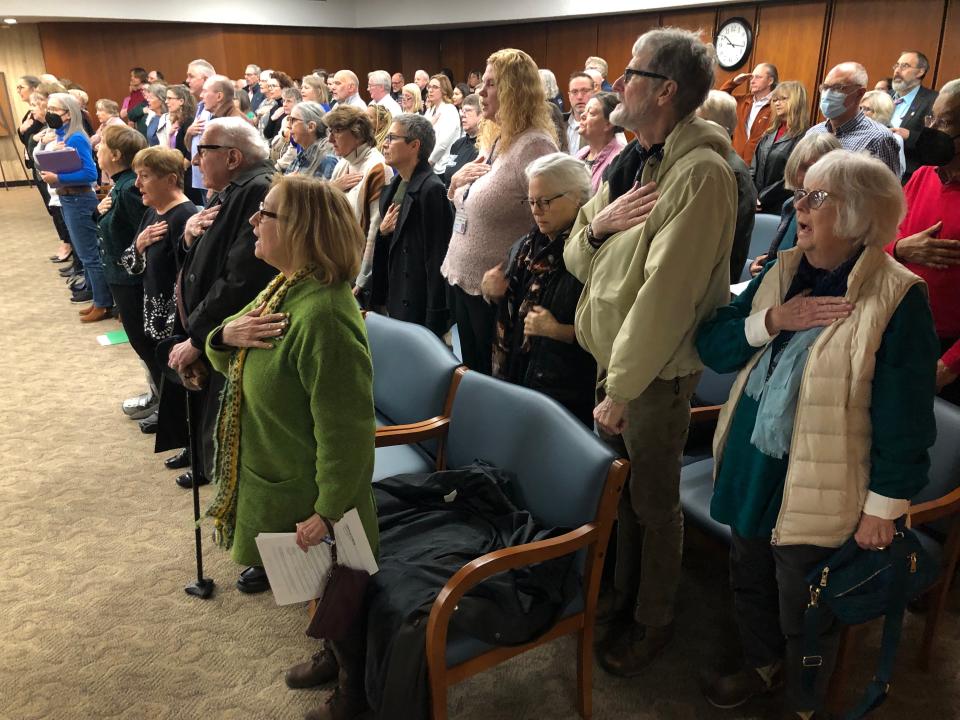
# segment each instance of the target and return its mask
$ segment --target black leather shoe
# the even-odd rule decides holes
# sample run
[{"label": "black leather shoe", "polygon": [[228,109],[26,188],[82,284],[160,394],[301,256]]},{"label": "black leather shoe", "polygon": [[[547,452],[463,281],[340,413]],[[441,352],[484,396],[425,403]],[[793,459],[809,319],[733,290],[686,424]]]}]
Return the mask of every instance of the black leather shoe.
[{"label": "black leather shoe", "polygon": [[190,466],[190,454],[188,449],[184,448],[179,453],[164,460],[164,465],[170,469],[181,469]]},{"label": "black leather shoe", "polygon": [[142,433],[147,434],[154,434],[157,432],[158,424],[158,412],[152,412],[149,416],[137,422]]},{"label": "black leather shoe", "polygon": [[271,588],[264,568],[259,566],[252,566],[241,572],[236,584],[238,590],[247,594],[253,594],[265,592]]},{"label": "black leather shoe", "polygon": [[[178,486],[184,489],[192,489],[194,481],[192,472],[189,471],[177,477],[175,481]],[[201,476],[198,486],[203,486],[209,484],[209,479],[204,476]]]}]

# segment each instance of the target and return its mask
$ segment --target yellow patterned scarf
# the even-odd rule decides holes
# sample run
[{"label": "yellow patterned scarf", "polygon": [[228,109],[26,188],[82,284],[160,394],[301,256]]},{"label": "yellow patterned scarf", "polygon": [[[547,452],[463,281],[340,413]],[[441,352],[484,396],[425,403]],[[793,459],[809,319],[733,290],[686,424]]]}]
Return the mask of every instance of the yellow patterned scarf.
[{"label": "yellow patterned scarf", "polygon": [[[235,532],[238,488],[238,468],[243,365],[249,348],[236,349],[229,362],[227,372],[227,382],[222,395],[215,437],[214,469],[218,490],[217,496],[204,515],[214,519],[214,541],[226,550],[232,547]],[[265,302],[264,315],[277,312],[289,290],[300,281],[314,274],[316,268],[311,265],[303,268],[287,279],[281,274],[274,278],[254,302],[255,307]]]}]

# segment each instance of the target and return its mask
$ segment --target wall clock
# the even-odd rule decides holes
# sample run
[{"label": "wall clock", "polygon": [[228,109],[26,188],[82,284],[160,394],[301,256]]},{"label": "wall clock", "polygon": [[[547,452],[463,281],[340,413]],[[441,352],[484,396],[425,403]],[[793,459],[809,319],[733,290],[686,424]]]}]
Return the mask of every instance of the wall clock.
[{"label": "wall clock", "polygon": [[735,17],[724,21],[718,30],[715,42],[715,47],[718,63],[723,70],[732,70],[741,66],[749,56],[752,48],[753,38],[752,26],[743,17]]}]

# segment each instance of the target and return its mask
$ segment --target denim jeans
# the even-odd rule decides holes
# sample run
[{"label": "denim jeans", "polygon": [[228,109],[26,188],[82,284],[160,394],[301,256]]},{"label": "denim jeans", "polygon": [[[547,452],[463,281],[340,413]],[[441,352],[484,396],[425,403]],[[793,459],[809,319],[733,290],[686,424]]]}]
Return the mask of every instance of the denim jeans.
[{"label": "denim jeans", "polygon": [[93,218],[98,203],[95,195],[92,191],[81,195],[64,195],[60,198],[62,211],[75,251],[83,264],[87,285],[92,290],[94,306],[99,307],[111,307],[114,303],[104,275],[98,242],[96,225]]}]

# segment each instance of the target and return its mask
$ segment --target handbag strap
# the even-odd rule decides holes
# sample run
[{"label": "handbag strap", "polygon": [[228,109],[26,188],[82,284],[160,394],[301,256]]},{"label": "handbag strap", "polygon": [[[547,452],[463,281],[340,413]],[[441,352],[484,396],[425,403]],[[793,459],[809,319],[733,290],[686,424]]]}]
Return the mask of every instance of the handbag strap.
[{"label": "handbag strap", "polygon": [[[885,615],[877,670],[858,704],[844,716],[844,720],[859,720],[885,701],[888,693],[897,651],[901,636],[903,618],[908,600],[908,544],[896,536],[889,549],[893,575],[888,597],[887,611]],[[803,652],[801,674],[801,689],[804,696],[814,705],[814,687],[822,662],[819,647],[819,632],[825,613],[830,611],[817,595],[817,588],[811,587],[811,599],[804,614]]]},{"label": "handbag strap", "polygon": [[338,565],[336,541],[332,523],[325,517],[320,516],[326,526],[329,539],[329,543],[331,550],[332,565],[334,566]]}]

